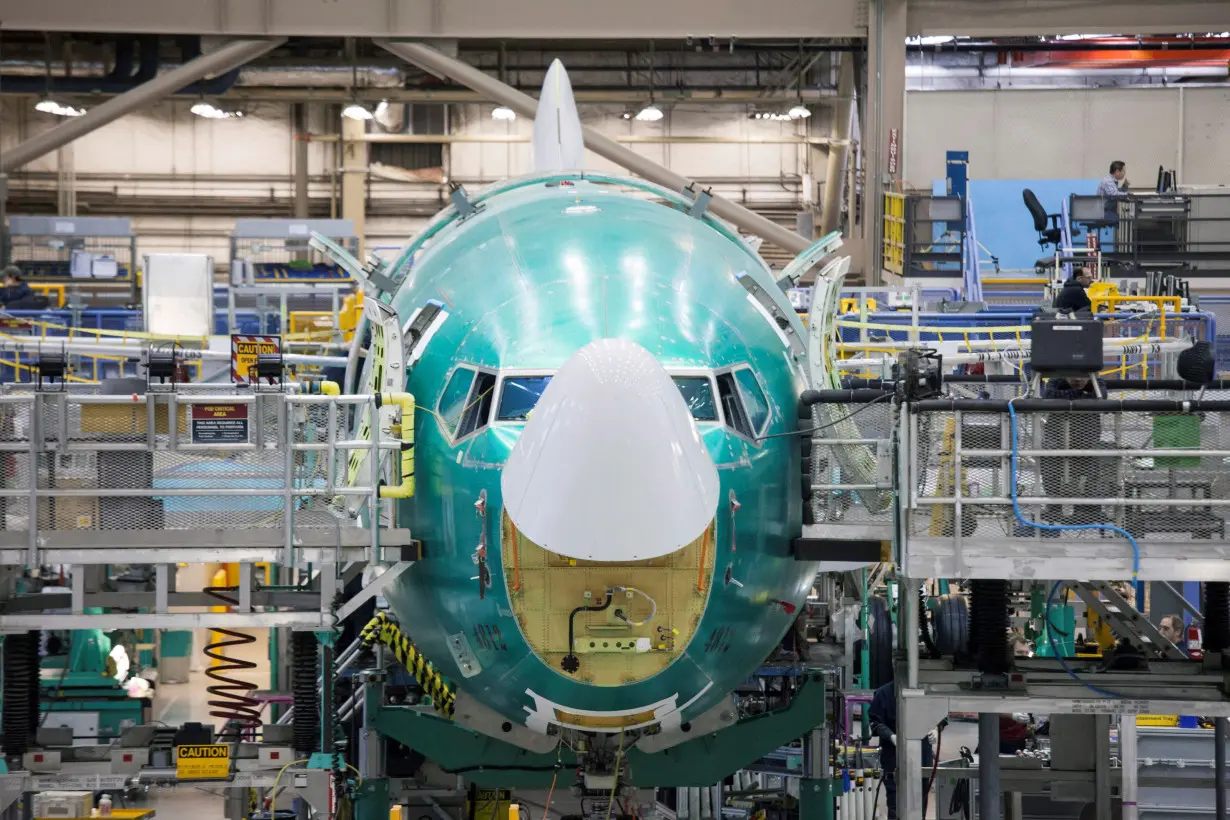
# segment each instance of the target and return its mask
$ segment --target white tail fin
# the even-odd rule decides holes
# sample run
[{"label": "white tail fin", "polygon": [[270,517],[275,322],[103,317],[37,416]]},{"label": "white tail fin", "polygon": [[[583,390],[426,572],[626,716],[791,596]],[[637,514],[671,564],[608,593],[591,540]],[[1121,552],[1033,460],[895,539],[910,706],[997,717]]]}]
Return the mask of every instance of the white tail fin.
[{"label": "white tail fin", "polygon": [[545,78],[534,122],[532,146],[532,163],[535,172],[543,172],[582,169],[584,165],[585,156],[581,125],[570,81],[562,63],[557,58],[551,64]]}]

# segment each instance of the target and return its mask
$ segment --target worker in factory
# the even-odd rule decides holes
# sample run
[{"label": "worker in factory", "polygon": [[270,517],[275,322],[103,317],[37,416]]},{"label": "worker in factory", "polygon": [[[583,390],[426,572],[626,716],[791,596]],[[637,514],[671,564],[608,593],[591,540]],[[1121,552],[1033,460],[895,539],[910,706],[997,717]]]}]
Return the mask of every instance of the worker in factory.
[{"label": "worker in factory", "polygon": [[[897,708],[895,683],[891,681],[876,689],[869,707],[870,732],[880,740],[880,764],[884,773],[883,777],[889,820],[897,820]],[[922,768],[929,770],[933,760],[933,748],[938,732],[933,729],[922,741]],[[923,776],[923,800],[922,813],[925,818],[928,799],[928,776]]]},{"label": "worker in factory", "polygon": [[[1108,498],[1117,497],[1111,478],[1117,471],[1116,459],[1093,456],[1041,456],[1040,463],[1045,495],[1051,498]],[[1048,413],[1043,428],[1043,448],[1050,450],[1094,450],[1105,449],[1101,442],[1102,428],[1101,414],[1095,411],[1057,411]],[[1051,378],[1043,391],[1043,399],[1080,400],[1097,399],[1093,378],[1088,377]],[[1060,504],[1049,504],[1043,509],[1042,522],[1052,524],[1083,525],[1107,521],[1106,513],[1100,506],[1074,505],[1071,517],[1065,517]],[[1043,534],[1057,536],[1058,532],[1051,530]],[[1105,388],[1099,392],[1105,396]]]},{"label": "worker in factory", "polygon": [[9,265],[3,270],[4,278],[3,287],[0,291],[0,303],[7,307],[16,307],[18,303],[29,299],[33,294],[32,289],[24,280],[18,267],[14,265]]},{"label": "worker in factory", "polygon": [[1072,277],[1065,281],[1061,290],[1054,300],[1053,307],[1058,311],[1065,313],[1074,313],[1080,311],[1091,311],[1091,301],[1086,291],[1093,281],[1093,273],[1088,267],[1082,266],[1073,272]]},{"label": "worker in factory", "polygon": [[1185,636],[1186,630],[1182,617],[1177,614],[1170,614],[1163,617],[1159,623],[1158,630],[1161,635],[1181,650],[1185,652]]},{"label": "worker in factory", "polygon": [[1109,172],[1099,183],[1097,194],[1103,198],[1105,220],[1113,225],[1118,223],[1117,203],[1118,199],[1127,196],[1130,184],[1126,177],[1126,164],[1119,159],[1110,163]]}]

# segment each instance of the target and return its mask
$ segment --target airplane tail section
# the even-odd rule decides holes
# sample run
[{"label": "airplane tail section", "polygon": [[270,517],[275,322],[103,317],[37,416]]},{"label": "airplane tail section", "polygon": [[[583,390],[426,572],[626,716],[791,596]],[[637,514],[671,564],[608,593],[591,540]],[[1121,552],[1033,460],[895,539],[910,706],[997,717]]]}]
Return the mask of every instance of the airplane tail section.
[{"label": "airplane tail section", "polygon": [[535,173],[581,169],[586,164],[582,130],[570,81],[563,64],[557,59],[551,64],[545,78],[534,122],[532,145],[533,169]]}]

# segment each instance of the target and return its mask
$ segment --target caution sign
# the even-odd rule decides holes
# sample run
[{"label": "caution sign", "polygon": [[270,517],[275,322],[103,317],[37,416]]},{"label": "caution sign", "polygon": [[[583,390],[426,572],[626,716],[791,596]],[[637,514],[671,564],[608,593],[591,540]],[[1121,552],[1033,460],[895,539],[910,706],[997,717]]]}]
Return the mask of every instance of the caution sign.
[{"label": "caution sign", "polygon": [[217,745],[183,745],[176,747],[176,779],[224,779],[230,775],[230,759],[231,749],[229,745],[215,744]]},{"label": "caution sign", "polygon": [[[259,355],[275,355],[281,353],[281,341],[279,336],[265,336],[231,335],[231,372],[233,384],[257,384],[256,367]],[[274,384],[275,380],[270,376],[267,383]]]},{"label": "caution sign", "polygon": [[249,406],[245,404],[193,404],[191,408],[191,443],[196,444],[225,445],[223,444],[249,444]]}]

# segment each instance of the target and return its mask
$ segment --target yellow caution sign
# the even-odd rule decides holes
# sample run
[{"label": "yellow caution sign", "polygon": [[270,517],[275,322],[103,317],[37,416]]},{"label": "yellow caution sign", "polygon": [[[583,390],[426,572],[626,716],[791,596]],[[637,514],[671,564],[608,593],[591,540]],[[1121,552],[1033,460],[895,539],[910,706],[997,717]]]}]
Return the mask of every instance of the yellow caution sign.
[{"label": "yellow caution sign", "polygon": [[186,780],[201,779],[224,779],[230,775],[230,764],[231,746],[223,744],[214,744],[210,745],[183,745],[176,747],[176,779]]}]

